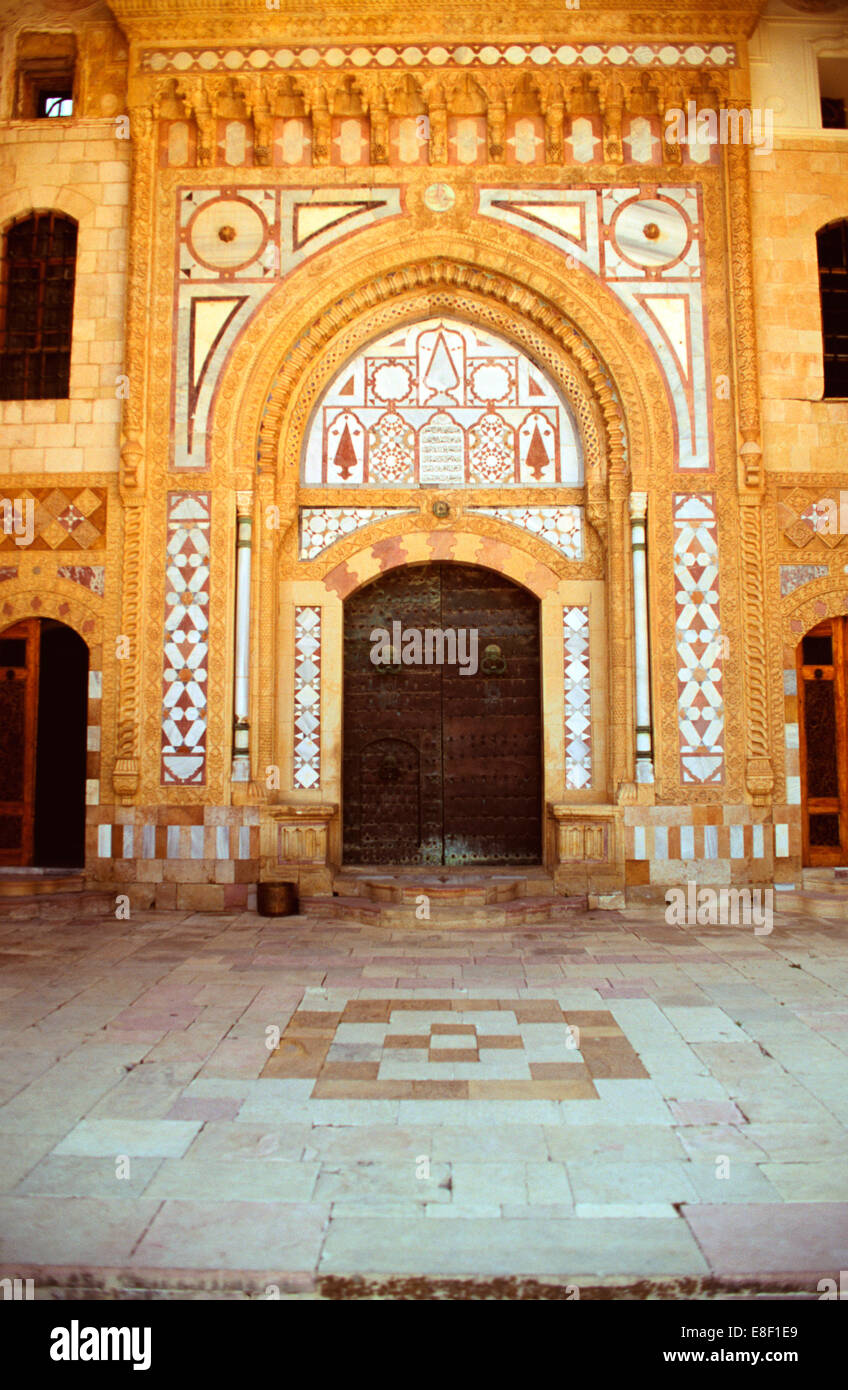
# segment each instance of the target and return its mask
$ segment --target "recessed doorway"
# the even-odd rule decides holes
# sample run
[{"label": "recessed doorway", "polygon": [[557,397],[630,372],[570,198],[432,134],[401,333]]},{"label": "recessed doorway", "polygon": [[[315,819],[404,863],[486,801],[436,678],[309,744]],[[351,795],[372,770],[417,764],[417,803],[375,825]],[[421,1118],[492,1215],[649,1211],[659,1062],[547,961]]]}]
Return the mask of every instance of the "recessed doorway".
[{"label": "recessed doorway", "polygon": [[[542,762],[539,600],[499,573],[479,567],[444,562],[398,568],[364,586],[346,601],[344,638],[343,807],[344,860],[346,864],[525,864],[541,862],[542,806]],[[393,644],[382,661],[373,633],[385,631]],[[415,633],[420,634],[420,656],[417,660]],[[457,633],[455,649],[447,638]]]},{"label": "recessed doorway", "polygon": [[0,632],[0,864],[27,866],[80,866],[84,865],[88,647],[75,631],[60,622],[32,617]]}]

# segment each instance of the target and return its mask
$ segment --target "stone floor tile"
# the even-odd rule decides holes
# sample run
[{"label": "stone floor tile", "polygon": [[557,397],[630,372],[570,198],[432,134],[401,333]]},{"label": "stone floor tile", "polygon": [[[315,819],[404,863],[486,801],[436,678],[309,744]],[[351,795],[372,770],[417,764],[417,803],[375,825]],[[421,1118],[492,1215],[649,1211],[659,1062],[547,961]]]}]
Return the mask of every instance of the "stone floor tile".
[{"label": "stone floor tile", "polygon": [[346,1218],[332,1219],[319,1266],[320,1273],[367,1272],[504,1275],[605,1273],[706,1274],[707,1266],[694,1239],[681,1220],[576,1221],[472,1219],[406,1221]]},{"label": "stone floor tile", "polygon": [[316,1264],[325,1238],[325,1224],[329,1217],[328,1207],[314,1204],[252,1201],[190,1201],[171,1200],[163,1202],[133,1254],[131,1263],[137,1267],[170,1268],[183,1267],[216,1270],[277,1270],[281,1273],[313,1270]]},{"label": "stone floor tile", "polygon": [[206,1122],[186,1151],[185,1157],[191,1161],[203,1159],[204,1161],[249,1159],[300,1160],[311,1138],[312,1130],[309,1124],[254,1125],[238,1122]]},{"label": "stone floor tile", "polygon": [[[311,1202],[320,1168],[318,1164],[283,1160],[258,1163],[253,1159],[234,1158],[214,1159],[188,1157],[164,1160],[144,1192],[145,1197],[168,1200],[177,1199],[201,1202],[235,1201],[266,1202]],[[263,1156],[267,1159],[275,1158],[273,1154]]]},{"label": "stone floor tile", "polygon": [[126,1154],[130,1156],[179,1156],[185,1153],[201,1127],[200,1121],[143,1120],[118,1118],[83,1120],[56,1146],[55,1153],[82,1156],[112,1156]]},{"label": "stone floor tile", "polygon": [[682,1206],[681,1212],[705,1256],[713,1273],[722,1275],[808,1271],[812,1274],[832,1274],[848,1267],[848,1224],[845,1204],[788,1202],[781,1205],[763,1204],[724,1206]]},{"label": "stone floor tile", "polygon": [[820,1162],[815,1161],[803,1162],[764,1163],[760,1169],[769,1182],[786,1202],[811,1202],[846,1203],[843,1220],[848,1224],[848,1157]]},{"label": "stone floor tile", "polygon": [[687,1165],[682,1162],[636,1162],[621,1160],[613,1162],[598,1158],[593,1160],[577,1159],[566,1163],[568,1177],[575,1204],[662,1203],[672,1204],[696,1199],[696,1191],[687,1173]]},{"label": "stone floor tile", "polygon": [[452,1201],[457,1207],[477,1203],[499,1207],[506,1203],[521,1203],[527,1201],[527,1181],[524,1163],[517,1162],[489,1162],[460,1161],[452,1163],[450,1168]]},{"label": "stone floor tile", "polygon": [[159,1203],[141,1198],[127,1200],[68,1196],[6,1196],[0,1197],[0,1263],[37,1263],[78,1266],[104,1265],[111,1266],[127,1264],[135,1245],[156,1214]]},{"label": "stone floor tile", "polygon": [[15,1188],[15,1196],[92,1197],[113,1200],[133,1200],[142,1195],[162,1161],[160,1157],[134,1157],[118,1165],[114,1158],[91,1156],[82,1157],[61,1155],[53,1153],[37,1164]]}]

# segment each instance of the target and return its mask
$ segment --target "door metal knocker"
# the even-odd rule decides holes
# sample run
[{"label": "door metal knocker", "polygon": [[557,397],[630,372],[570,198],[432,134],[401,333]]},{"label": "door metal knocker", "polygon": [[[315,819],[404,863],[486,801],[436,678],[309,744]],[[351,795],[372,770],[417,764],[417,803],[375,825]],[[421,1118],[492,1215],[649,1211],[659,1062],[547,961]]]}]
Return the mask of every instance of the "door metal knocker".
[{"label": "door metal knocker", "polygon": [[507,664],[499,645],[495,644],[490,644],[485,647],[480,665],[483,673],[487,675],[499,675],[506,672]]}]

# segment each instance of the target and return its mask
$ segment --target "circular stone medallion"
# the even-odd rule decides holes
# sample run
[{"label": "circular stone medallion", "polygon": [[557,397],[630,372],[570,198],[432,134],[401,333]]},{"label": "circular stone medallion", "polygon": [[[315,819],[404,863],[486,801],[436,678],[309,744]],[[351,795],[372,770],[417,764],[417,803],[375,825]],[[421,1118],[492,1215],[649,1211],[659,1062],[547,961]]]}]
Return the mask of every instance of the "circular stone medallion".
[{"label": "circular stone medallion", "polygon": [[623,204],[613,218],[611,233],[615,248],[624,259],[642,268],[662,268],[673,264],[685,254],[691,235],[689,220],[680,208],[669,202],[658,199],[634,199]]},{"label": "circular stone medallion", "polygon": [[445,183],[436,183],[428,186],[424,191],[423,200],[426,206],[430,211],[438,213],[448,211],[455,205],[456,195],[451,186]]},{"label": "circular stone medallion", "polygon": [[264,217],[253,205],[240,199],[220,198],[204,204],[193,217],[187,230],[187,240],[189,248],[196,259],[209,268],[220,271],[233,271],[250,263],[259,254],[266,242],[268,230]]}]

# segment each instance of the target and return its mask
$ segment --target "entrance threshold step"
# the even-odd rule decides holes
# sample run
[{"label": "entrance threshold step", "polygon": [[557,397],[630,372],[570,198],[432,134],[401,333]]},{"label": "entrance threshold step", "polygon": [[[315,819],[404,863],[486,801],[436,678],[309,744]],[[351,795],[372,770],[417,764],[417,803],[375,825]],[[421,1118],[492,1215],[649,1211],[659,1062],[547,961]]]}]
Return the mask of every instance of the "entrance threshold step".
[{"label": "entrance threshold step", "polygon": [[303,897],[300,903],[301,912],[308,916],[367,923],[384,928],[430,930],[509,929],[530,924],[560,923],[565,913],[586,911],[587,895],[542,897],[530,896],[504,902],[463,904],[431,900],[427,906],[428,916],[419,916],[423,906],[414,902],[375,901],[367,897],[335,895],[331,897]]},{"label": "entrance threshold step", "polygon": [[0,868],[0,899],[12,897],[52,895],[73,892],[83,892],[85,885],[84,873],[71,867],[55,868],[4,866]]}]

